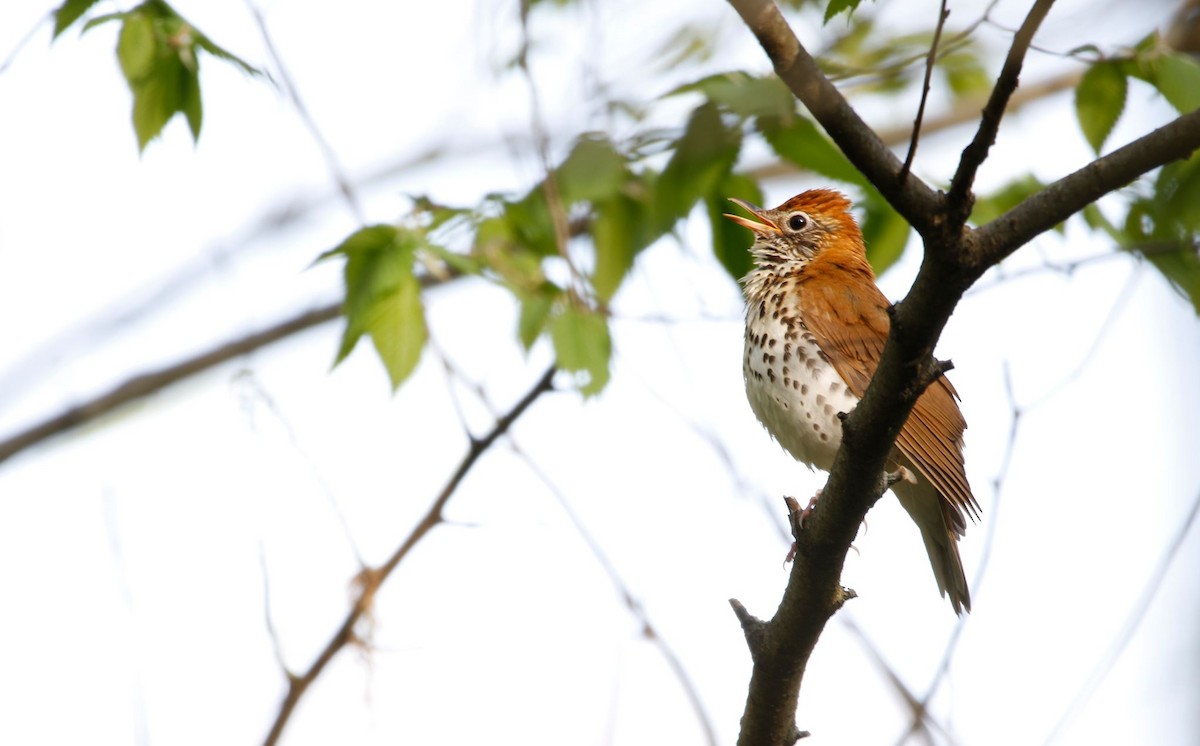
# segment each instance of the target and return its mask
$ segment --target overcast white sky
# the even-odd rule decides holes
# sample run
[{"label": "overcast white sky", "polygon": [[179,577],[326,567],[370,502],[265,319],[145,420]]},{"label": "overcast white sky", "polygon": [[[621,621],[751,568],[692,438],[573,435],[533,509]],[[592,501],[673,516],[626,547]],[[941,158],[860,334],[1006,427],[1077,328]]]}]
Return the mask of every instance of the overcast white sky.
[{"label": "overcast white sky", "polygon": [[[727,598],[769,617],[786,581],[779,494],[810,495],[825,479],[794,463],[756,423],[742,395],[740,292],[710,256],[702,215],[644,254],[616,305],[614,383],[595,402],[557,393],[534,405],[507,442],[483,458],[451,503],[448,517],[403,564],[378,597],[373,652],[344,651],[300,705],[285,743],[695,743],[703,737],[680,686],[554,495],[560,492],[684,664],[723,743],[735,742],[750,662]],[[253,743],[264,737],[285,688],[264,618],[264,577],[284,659],[301,671],[342,621],[360,556],[377,564],[395,549],[437,493],[467,446],[451,390],[476,435],[490,427],[491,412],[431,354],[395,397],[368,348],[330,372],[340,329],[333,323],[211,372],[0,465],[0,743]],[[1065,273],[1035,272],[968,296],[941,341],[968,420],[968,471],[985,513],[962,547],[968,575],[975,578],[988,531],[995,531],[987,573],[933,714],[959,744],[1043,743],[1116,639],[1200,490],[1200,324],[1153,270],[1118,257]],[[115,27],[66,36],[50,48],[44,26],[0,79],[0,438],[131,376],[338,297],[338,267],[308,265],[356,226],[334,197],[281,230],[259,229],[271,211],[332,190],[319,150],[281,94],[208,59],[204,65],[205,125],[198,147],[178,121],[139,158],[129,121],[129,98],[114,58]],[[514,3],[276,2],[263,4],[266,21],[308,107],[349,173],[359,177],[441,146],[449,152],[361,189],[369,222],[396,220],[416,192],[459,204],[533,182],[539,166],[522,147],[529,114],[525,82],[500,68],[519,43]],[[605,126],[597,86],[643,101],[712,70],[768,68],[761,52],[724,3],[593,3],[535,15],[533,60],[557,153],[579,132]],[[1200,736],[1200,531],[1191,531],[1128,648],[1058,735],[1057,744],[1144,743],[1189,746]],[[891,498],[879,503],[847,564],[846,583],[861,594],[845,612],[918,696],[929,684],[956,619],[934,585],[917,533]],[[835,620],[810,663],[798,717],[816,744],[895,743],[904,730],[904,707],[848,627]],[[550,360],[544,345],[525,357],[514,346],[515,312],[505,293],[472,281],[427,294],[436,346],[502,410],[519,398]],[[984,188],[1028,170],[1051,180],[1090,158],[1065,95],[1009,119],[982,176]],[[1170,6],[1063,1],[1048,20],[1044,46],[1061,52],[1086,41],[1132,41],[1165,21]],[[257,63],[266,60],[259,32],[242,2],[178,2],[178,10],[223,45]],[[720,54],[692,70],[653,68],[664,35],[685,15],[720,22]],[[1063,263],[1111,248],[1074,226],[1021,250],[1007,270]],[[959,130],[921,143],[917,172],[931,180],[946,176],[969,133]],[[1169,114],[1148,90],[1135,87],[1114,145],[1136,136]],[[52,4],[25,2],[0,9],[0,55],[6,55]],[[937,12],[934,2],[883,2],[883,23],[902,25]],[[880,283],[891,298],[903,297],[920,261],[917,246]],[[1023,413],[1009,469],[995,492],[1012,424],[1003,368]],[[896,103],[866,108],[880,127],[912,119]],[[766,185],[771,204],[817,182],[783,179]],[[1033,55],[1029,80],[1069,65],[1056,56]],[[1025,4],[1003,0],[996,18],[1016,26]],[[953,22],[977,17],[979,3],[951,3]],[[1003,31],[985,26],[982,41],[1002,46]]]}]

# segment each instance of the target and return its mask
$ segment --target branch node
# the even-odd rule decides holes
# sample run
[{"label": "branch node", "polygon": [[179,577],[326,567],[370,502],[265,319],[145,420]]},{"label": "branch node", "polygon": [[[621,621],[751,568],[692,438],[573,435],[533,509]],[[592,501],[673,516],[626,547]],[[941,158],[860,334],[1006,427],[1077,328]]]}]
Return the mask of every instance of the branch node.
[{"label": "branch node", "polygon": [[743,631],[751,657],[752,661],[757,661],[762,650],[766,632],[767,623],[751,614],[739,600],[732,598],[728,600]]},{"label": "branch node", "polygon": [[859,597],[856,591],[850,588],[843,586],[839,586],[838,591],[833,604],[834,611],[840,610],[847,601]]},{"label": "branch node", "polygon": [[811,737],[811,732],[804,730],[799,730],[793,723],[793,728],[788,735],[790,743],[794,743],[804,738]]}]

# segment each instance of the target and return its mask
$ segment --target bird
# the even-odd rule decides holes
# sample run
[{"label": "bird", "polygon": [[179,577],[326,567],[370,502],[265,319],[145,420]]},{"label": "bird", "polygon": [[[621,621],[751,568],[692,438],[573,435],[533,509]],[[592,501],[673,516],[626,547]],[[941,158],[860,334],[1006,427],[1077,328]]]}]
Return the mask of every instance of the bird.
[{"label": "bird", "polygon": [[[754,217],[726,213],[726,217],[753,232],[753,267],[741,281],[746,303],[743,369],[746,394],[752,411],[770,434],[792,457],[812,468],[830,471],[842,437],[841,413],[849,413],[861,399],[879,363],[890,328],[889,301],[876,284],[874,272],[867,259],[862,231],[851,213],[852,202],[842,193],[827,189],[813,189],[798,194],[774,209],[764,209],[739,199],[730,200]],[[967,517],[978,521],[981,512],[966,476],[963,450],[966,425],[953,385],[943,374],[922,393],[898,436],[888,462],[888,470],[905,468],[911,473],[891,486],[899,502],[919,528],[941,596],[947,596],[957,616],[971,609],[971,598],[957,543],[966,531]]]}]

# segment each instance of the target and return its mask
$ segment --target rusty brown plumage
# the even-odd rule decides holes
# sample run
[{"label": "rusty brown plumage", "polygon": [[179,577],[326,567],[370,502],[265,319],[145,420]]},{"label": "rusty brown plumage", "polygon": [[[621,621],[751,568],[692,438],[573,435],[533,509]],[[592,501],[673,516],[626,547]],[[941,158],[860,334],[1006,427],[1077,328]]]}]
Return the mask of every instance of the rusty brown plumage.
[{"label": "rusty brown plumage", "polygon": [[[797,323],[804,335],[796,338],[798,355],[811,348],[804,374],[834,391],[843,382],[850,409],[863,396],[881,357],[890,326],[887,299],[878,288],[866,254],[861,232],[850,211],[850,201],[832,190],[810,190],[769,211],[734,200],[759,220],[729,216],[755,233],[756,269],[744,280],[748,310],[773,308],[769,314],[754,312],[747,314],[747,353],[775,335],[792,338]],[[893,490],[921,530],[940,591],[948,595],[956,612],[970,609],[970,597],[956,544],[966,527],[966,517],[978,518],[979,509],[965,474],[962,437],[967,426],[957,403],[958,395],[944,375],[925,390],[899,434],[891,462],[909,467],[917,472],[917,484],[897,484]],[[747,390],[753,410],[771,433],[798,460],[828,470],[840,440],[840,421],[830,417],[832,408],[826,396],[808,396],[778,385],[772,361],[747,354],[744,362]]]}]

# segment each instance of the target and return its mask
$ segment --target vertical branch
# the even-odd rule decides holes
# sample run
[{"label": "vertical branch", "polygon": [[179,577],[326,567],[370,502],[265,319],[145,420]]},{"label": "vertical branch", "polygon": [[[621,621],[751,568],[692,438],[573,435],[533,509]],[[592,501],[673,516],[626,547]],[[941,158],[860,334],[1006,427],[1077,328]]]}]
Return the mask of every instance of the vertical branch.
[{"label": "vertical branch", "polygon": [[912,165],[918,143],[927,100],[931,87],[932,72],[937,58],[937,52],[944,24],[949,15],[949,11],[946,7],[946,0],[941,0],[941,7],[938,21],[926,62],[922,92],[917,113],[915,118],[909,147],[898,177],[899,182],[903,185],[906,180]]},{"label": "vertical branch", "polygon": [[987,157],[990,148],[994,143],[1000,123],[1010,98],[1017,87],[1024,59],[1035,34],[1053,4],[1054,0],[1037,0],[1015,35],[1000,74],[990,97],[983,111],[979,127],[972,141],[963,151],[958,168],[952,179],[947,198],[953,228],[960,228],[970,213],[973,201],[969,195],[978,169]]}]

